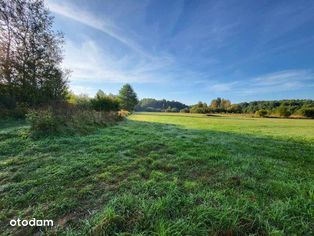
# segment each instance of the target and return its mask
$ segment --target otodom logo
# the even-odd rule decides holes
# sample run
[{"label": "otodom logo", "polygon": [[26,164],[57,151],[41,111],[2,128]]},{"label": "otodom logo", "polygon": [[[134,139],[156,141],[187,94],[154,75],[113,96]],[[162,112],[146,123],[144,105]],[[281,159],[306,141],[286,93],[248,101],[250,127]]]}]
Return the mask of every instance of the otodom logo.
[{"label": "otodom logo", "polygon": [[53,225],[53,220],[46,220],[36,219],[34,218],[29,220],[17,218],[18,219],[11,219],[10,222],[10,226],[14,227],[19,226],[17,227],[21,226],[24,227],[29,226],[33,227],[40,226],[48,226],[52,227]]}]

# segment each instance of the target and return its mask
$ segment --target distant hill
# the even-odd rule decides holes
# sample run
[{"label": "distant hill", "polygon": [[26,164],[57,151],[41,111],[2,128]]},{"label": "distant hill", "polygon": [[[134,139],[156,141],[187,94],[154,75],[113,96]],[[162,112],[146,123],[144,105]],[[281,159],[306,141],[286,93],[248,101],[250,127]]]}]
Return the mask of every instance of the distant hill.
[{"label": "distant hill", "polygon": [[169,101],[164,99],[160,100],[157,100],[152,98],[144,98],[140,100],[138,104],[135,108],[135,111],[157,112],[165,112],[163,111],[172,112],[178,112],[182,109],[190,107],[188,106],[187,105],[177,101]]}]

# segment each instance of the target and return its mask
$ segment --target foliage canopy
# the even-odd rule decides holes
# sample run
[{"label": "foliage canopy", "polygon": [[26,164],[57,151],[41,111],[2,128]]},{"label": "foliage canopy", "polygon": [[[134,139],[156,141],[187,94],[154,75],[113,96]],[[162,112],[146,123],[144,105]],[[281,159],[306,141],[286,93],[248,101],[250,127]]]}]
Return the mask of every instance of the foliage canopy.
[{"label": "foliage canopy", "polygon": [[58,100],[63,100],[67,92],[67,78],[68,72],[61,69],[63,36],[62,34],[53,30],[53,19],[45,5],[43,0],[30,1],[24,0],[13,0],[9,1],[0,1],[0,63],[0,90],[1,106],[5,108],[13,108],[19,103],[25,103],[31,106]]},{"label": "foliage canopy", "polygon": [[120,89],[118,97],[120,103],[120,107],[125,110],[129,111],[133,111],[138,102],[138,100],[137,95],[133,89],[130,84],[126,84]]}]

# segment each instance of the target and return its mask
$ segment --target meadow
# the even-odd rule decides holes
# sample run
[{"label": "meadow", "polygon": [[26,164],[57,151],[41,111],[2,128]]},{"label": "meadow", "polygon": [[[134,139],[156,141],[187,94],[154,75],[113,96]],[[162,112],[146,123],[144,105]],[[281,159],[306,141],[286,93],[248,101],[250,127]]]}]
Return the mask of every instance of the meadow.
[{"label": "meadow", "polygon": [[[4,235],[27,235],[44,233],[48,235],[240,235],[314,235],[314,120],[258,118],[243,116],[210,116],[198,114],[164,113],[135,113],[117,125],[100,129],[87,135],[69,135],[45,137],[40,139],[28,138],[28,124],[22,121],[0,121],[0,232]],[[24,219],[53,219],[55,227],[49,228],[9,227],[9,220],[17,217]]]}]

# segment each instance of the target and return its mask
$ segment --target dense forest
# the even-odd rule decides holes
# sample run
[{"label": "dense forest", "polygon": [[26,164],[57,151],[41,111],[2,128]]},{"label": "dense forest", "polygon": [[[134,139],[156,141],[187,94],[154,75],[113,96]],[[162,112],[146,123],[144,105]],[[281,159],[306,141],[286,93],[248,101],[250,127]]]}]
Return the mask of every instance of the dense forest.
[{"label": "dense forest", "polygon": [[203,113],[245,113],[254,114],[261,117],[270,116],[277,116],[286,117],[295,116],[314,117],[314,100],[286,100],[264,101],[259,101],[245,102],[237,104],[232,104],[229,100],[218,98],[211,101],[210,105],[200,102],[197,104],[190,107],[189,111],[183,110],[180,112]]},{"label": "dense forest", "polygon": [[208,104],[204,102],[198,102],[197,104],[189,106],[177,101],[169,101],[164,99],[158,100],[151,98],[144,98],[139,101],[135,108],[135,111],[158,112],[173,112],[196,113],[239,113],[254,114],[258,116],[264,117],[269,116],[279,116],[284,117],[295,116],[314,117],[314,100],[286,100],[264,101],[260,101],[244,102],[236,104],[232,104],[230,100],[225,99],[221,98],[214,99]]},{"label": "dense forest", "polygon": [[247,102],[239,103],[240,108],[241,106],[241,111],[244,113],[254,113],[258,111],[259,110],[266,110],[270,112],[276,112],[276,110],[281,109],[279,108],[285,107],[289,113],[293,114],[294,113],[301,109],[312,108],[314,108],[314,101],[312,100],[277,100],[273,101],[259,101]]},{"label": "dense forest", "polygon": [[183,109],[188,108],[188,106],[180,102],[176,101],[169,101],[164,99],[160,100],[158,100],[151,98],[143,98],[145,99],[141,99],[134,109],[137,111],[157,112],[178,112]]}]

